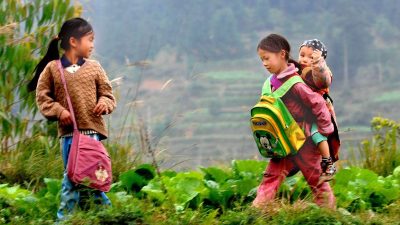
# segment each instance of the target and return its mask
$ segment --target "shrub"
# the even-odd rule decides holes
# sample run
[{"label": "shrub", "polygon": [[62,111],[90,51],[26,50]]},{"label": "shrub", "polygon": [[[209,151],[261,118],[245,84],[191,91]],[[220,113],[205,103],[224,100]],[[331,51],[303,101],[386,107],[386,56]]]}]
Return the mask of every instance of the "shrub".
[{"label": "shrub", "polygon": [[399,139],[400,129],[400,123],[395,122],[395,121],[379,117],[374,117],[371,122],[371,126],[374,136],[371,138],[363,141],[360,148],[361,164],[362,167],[373,171],[380,175],[385,176],[389,175],[396,167],[400,165],[400,151],[399,147],[397,143]]}]

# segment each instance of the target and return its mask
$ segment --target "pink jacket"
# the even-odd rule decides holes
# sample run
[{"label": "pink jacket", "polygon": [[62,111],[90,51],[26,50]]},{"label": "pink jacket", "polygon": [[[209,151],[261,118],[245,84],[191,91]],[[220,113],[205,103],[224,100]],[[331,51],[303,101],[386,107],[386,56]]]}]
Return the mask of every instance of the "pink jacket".
[{"label": "pink jacket", "polygon": [[[291,88],[287,94],[282,97],[282,100],[294,118],[298,123],[304,129],[306,136],[310,136],[311,125],[316,122],[320,133],[326,137],[334,131],[334,126],[331,120],[331,115],[326,105],[326,102],[321,95],[315,92],[309,87],[304,83],[297,83]],[[289,78],[293,76],[298,76],[297,71],[291,63],[288,68],[284,71],[278,75],[274,75],[279,81],[284,82]],[[274,87],[271,88],[275,89]]]}]

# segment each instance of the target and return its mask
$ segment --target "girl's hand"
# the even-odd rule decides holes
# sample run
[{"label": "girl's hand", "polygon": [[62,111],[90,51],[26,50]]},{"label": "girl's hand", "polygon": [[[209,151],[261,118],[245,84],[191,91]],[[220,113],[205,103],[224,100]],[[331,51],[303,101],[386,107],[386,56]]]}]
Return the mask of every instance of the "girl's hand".
[{"label": "girl's hand", "polygon": [[313,62],[317,62],[320,58],[322,56],[322,52],[319,50],[317,49],[313,51],[312,56],[312,60]]},{"label": "girl's hand", "polygon": [[108,109],[106,104],[102,103],[98,103],[94,109],[93,112],[98,116],[100,116],[104,114],[108,114]]},{"label": "girl's hand", "polygon": [[65,126],[69,126],[73,124],[71,115],[69,111],[67,110],[63,110],[61,114],[59,120],[60,125]]}]

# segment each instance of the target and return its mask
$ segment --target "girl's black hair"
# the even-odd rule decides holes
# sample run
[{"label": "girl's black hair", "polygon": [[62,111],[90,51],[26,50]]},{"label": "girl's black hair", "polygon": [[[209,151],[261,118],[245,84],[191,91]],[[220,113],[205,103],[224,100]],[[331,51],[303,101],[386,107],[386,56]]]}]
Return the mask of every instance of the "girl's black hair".
[{"label": "girl's black hair", "polygon": [[78,40],[89,33],[93,32],[92,26],[85,20],[81,18],[74,18],[66,21],[63,24],[58,35],[52,39],[50,43],[47,51],[44,57],[40,61],[35,68],[34,72],[34,76],[28,85],[28,90],[33,92],[36,88],[39,77],[41,73],[49,62],[60,58],[58,45],[61,40],[60,46],[62,49],[67,50],[70,48],[69,41],[72,36]]},{"label": "girl's black hair", "polygon": [[289,43],[286,38],[278,34],[271,34],[261,40],[257,47],[257,50],[261,49],[267,51],[277,53],[283,50],[286,52],[285,56],[287,61],[294,64],[297,69],[298,67],[299,73],[300,75],[301,73],[301,65],[295,60],[290,57],[290,52],[291,48]]}]

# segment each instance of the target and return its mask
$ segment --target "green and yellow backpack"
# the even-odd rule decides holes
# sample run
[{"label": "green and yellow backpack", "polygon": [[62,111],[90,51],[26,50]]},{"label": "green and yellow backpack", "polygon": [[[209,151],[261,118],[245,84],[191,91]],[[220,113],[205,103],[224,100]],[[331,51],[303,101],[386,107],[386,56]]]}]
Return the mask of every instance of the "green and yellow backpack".
[{"label": "green and yellow backpack", "polygon": [[268,78],[264,84],[262,91],[262,95],[258,103],[251,110],[251,128],[258,148],[261,155],[268,158],[282,158],[292,154],[296,154],[298,150],[302,147],[306,139],[304,132],[297,123],[281,99],[290,89],[295,83],[305,83],[300,76],[293,76],[285,82],[276,90],[272,93],[270,78]]}]

